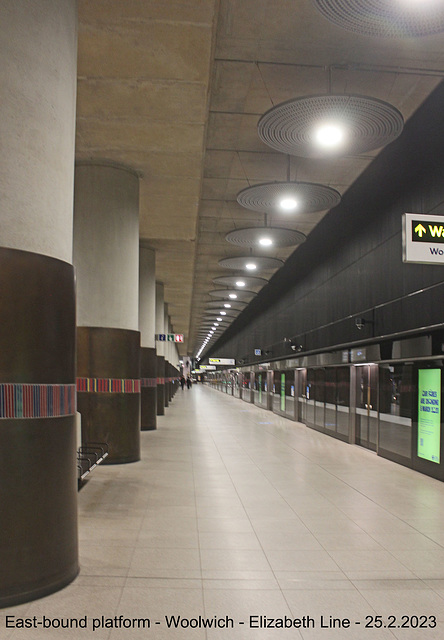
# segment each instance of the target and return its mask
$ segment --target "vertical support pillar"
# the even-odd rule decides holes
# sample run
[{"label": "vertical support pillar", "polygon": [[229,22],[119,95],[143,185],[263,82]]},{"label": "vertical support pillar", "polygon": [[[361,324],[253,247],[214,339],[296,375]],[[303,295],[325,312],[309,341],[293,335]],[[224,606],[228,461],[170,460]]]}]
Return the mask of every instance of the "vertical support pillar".
[{"label": "vertical support pillar", "polygon": [[[168,342],[168,353],[167,357],[168,363],[168,398],[169,404],[172,400],[172,359],[172,348],[174,344],[173,342]],[[173,333],[172,325],[170,319],[168,315],[168,308],[166,304],[166,308],[167,316],[166,320],[168,328],[168,333],[171,334]]]},{"label": "vertical support pillar", "polygon": [[[164,355],[165,361],[164,388],[165,386],[164,397],[165,409],[169,406],[170,395],[169,374],[169,344],[167,341],[165,345]],[[169,334],[168,307],[169,306],[164,302],[164,332]]]},{"label": "vertical support pillar", "polygon": [[75,0],[3,0],[0,5],[2,63],[0,69],[2,96],[0,104],[0,138],[2,142],[0,181],[1,220],[0,279],[0,496],[1,513],[0,542],[0,607],[7,607],[47,595],[67,585],[78,574],[75,358],[75,289],[72,262],[72,212],[74,152],[77,32],[76,4]]},{"label": "vertical support pillar", "polygon": [[[157,362],[157,415],[160,416],[165,414],[165,343],[158,340],[156,344]],[[156,283],[156,334],[162,334],[166,333],[164,323],[164,287],[162,283]]]},{"label": "vertical support pillar", "polygon": [[141,334],[141,430],[154,430],[157,426],[156,416],[157,412],[157,367],[155,341],[156,294],[155,271],[155,254],[154,250],[141,246],[140,251],[139,292],[140,297],[139,314],[139,323]]},{"label": "vertical support pillar", "polygon": [[74,261],[77,270],[78,316],[77,377],[78,407],[82,417],[82,440],[85,444],[89,442],[108,442],[109,455],[105,462],[112,464],[132,462],[140,459],[140,348],[139,317],[139,269],[138,176],[128,169],[104,164],[85,163],[77,165],[75,174]]}]

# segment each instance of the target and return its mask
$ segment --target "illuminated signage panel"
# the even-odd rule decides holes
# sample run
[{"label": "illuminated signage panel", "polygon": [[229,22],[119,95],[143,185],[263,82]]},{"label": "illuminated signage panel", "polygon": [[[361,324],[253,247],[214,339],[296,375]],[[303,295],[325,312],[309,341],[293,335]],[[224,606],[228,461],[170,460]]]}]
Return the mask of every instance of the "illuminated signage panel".
[{"label": "illuminated signage panel", "polygon": [[440,441],[441,419],[441,369],[420,369],[418,372],[418,431],[417,456],[435,463],[440,463]]}]

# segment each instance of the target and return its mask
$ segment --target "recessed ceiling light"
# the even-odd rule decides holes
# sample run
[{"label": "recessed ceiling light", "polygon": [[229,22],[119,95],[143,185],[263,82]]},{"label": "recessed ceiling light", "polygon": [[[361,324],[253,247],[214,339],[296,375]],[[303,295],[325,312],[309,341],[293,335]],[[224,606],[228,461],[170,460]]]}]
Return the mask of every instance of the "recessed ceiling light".
[{"label": "recessed ceiling light", "polygon": [[[366,96],[350,94],[329,94],[309,96],[294,99],[275,106],[263,115],[258,124],[258,133],[264,142],[275,149],[284,153],[301,157],[320,158],[344,155],[356,155],[380,148],[392,142],[401,134],[404,124],[403,116],[396,108],[387,102]],[[373,0],[353,0],[360,6],[373,4]],[[335,0],[339,5],[346,4],[348,0]],[[394,0],[385,0],[385,2],[393,4]],[[333,0],[324,0],[331,5]]]},{"label": "recessed ceiling light", "polygon": [[296,209],[298,205],[297,201],[294,198],[290,197],[286,197],[281,200],[279,204],[282,209],[286,211],[290,211]]},{"label": "recessed ceiling light", "polygon": [[317,144],[322,147],[331,149],[339,147],[344,141],[344,129],[338,125],[334,124],[325,124],[318,127],[315,133],[314,138]]},{"label": "recessed ceiling light", "polygon": [[243,287],[247,284],[243,281],[240,280],[235,282],[236,286],[241,287]]},{"label": "recessed ceiling light", "polygon": [[444,16],[442,0],[373,0],[366,2],[359,0],[312,0],[321,13],[329,20],[338,26],[362,35],[378,37],[420,37],[442,32],[444,28]]},{"label": "recessed ceiling light", "polygon": [[222,315],[226,315],[228,314],[224,311],[222,311],[221,310],[220,315],[224,316]]},{"label": "recessed ceiling light", "polygon": [[221,321],[224,319],[221,317],[217,317],[217,321]]},{"label": "recessed ceiling light", "polygon": [[224,307],[227,308],[231,308],[231,304],[227,303],[224,303]]},{"label": "recessed ceiling light", "polygon": [[237,297],[237,295],[232,293],[227,296],[231,299],[236,299]]},{"label": "recessed ceiling light", "polygon": [[259,239],[259,244],[263,246],[270,246],[273,244],[273,240],[272,239],[267,237],[264,237]]},{"label": "recessed ceiling light", "polygon": [[213,326],[215,327],[219,326],[219,323],[217,322],[215,322]]},{"label": "recessed ceiling light", "polygon": [[246,269],[251,271],[256,269],[257,267],[257,265],[253,263],[247,263],[245,266]]}]

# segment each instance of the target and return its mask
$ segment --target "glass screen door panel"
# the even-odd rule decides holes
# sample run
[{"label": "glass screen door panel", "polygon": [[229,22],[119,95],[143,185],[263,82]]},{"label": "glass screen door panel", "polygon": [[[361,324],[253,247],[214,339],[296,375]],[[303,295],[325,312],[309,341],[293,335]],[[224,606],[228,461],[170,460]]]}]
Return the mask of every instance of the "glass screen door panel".
[{"label": "glass screen door panel", "polygon": [[365,365],[356,367],[356,444],[377,452],[378,416],[377,398],[378,388],[378,369],[377,365]]}]

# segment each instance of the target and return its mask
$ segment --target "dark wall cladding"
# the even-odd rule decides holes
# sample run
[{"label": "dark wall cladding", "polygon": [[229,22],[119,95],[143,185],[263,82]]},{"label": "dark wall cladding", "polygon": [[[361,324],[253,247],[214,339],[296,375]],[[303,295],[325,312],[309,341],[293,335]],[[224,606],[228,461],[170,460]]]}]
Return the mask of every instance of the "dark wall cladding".
[{"label": "dark wall cladding", "polygon": [[[330,348],[340,344],[349,344],[372,336],[372,326],[367,324],[361,332],[356,329],[354,317],[361,315],[368,320],[375,320],[375,336],[430,327],[444,322],[444,266],[408,264],[402,262],[402,214],[407,213],[427,213],[444,216],[444,82],[440,84],[431,96],[409,121],[401,137],[383,151],[344,195],[340,205],[328,213],[269,283],[208,353],[254,361],[254,348],[271,349],[270,358],[293,353],[283,342],[284,338],[298,338],[305,351]],[[410,294],[426,289],[414,296]]]}]

